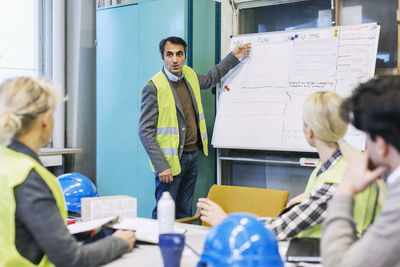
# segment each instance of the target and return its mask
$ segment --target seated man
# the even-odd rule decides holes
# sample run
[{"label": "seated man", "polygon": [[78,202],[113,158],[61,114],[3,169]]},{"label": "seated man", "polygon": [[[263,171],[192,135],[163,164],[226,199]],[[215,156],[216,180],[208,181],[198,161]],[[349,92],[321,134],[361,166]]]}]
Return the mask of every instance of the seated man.
[{"label": "seated man", "polygon": [[[344,103],[342,113],[354,126],[367,134],[366,152],[351,162],[344,175],[343,180],[329,206],[328,215],[324,224],[321,245],[324,266],[339,266],[343,267],[372,266],[376,267],[389,266],[400,266],[400,254],[396,252],[400,246],[400,205],[400,80],[400,76],[383,76],[360,85]],[[376,221],[361,238],[357,237],[354,227],[353,209],[354,195],[364,190],[367,186],[375,181],[385,173],[391,174],[386,181],[388,189],[384,206]]]},{"label": "seated man", "polygon": [[[340,115],[340,107],[343,101],[341,97],[333,92],[316,92],[308,97],[305,101],[303,107],[303,119],[304,125],[303,130],[305,137],[310,145],[316,148],[321,162],[312,173],[304,193],[289,203],[302,202],[295,206],[288,212],[275,218],[268,219],[265,223],[266,227],[275,232],[278,240],[283,240],[297,235],[297,237],[312,237],[319,238],[321,235],[321,222],[326,215],[327,203],[333,195],[336,189],[337,184],[341,181],[349,159],[354,153],[355,148],[351,147],[342,139],[347,130],[347,123],[343,121]],[[357,210],[356,214],[357,228],[358,232],[362,233],[372,220],[376,194],[376,190],[375,185],[370,187],[367,191],[357,196]],[[207,199],[200,199],[197,205],[201,210],[201,220],[213,225],[217,224],[223,220],[227,215],[217,204]],[[265,205],[265,203],[260,203],[260,205]]]}]

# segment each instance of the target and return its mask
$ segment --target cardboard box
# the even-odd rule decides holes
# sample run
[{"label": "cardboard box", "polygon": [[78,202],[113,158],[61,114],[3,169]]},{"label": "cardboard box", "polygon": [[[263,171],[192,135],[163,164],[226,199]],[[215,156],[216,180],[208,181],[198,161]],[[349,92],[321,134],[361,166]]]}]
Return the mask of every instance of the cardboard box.
[{"label": "cardboard box", "polygon": [[133,218],[137,217],[137,199],[129,196],[118,195],[116,196],[97,197],[85,198],[81,198],[81,211],[82,221],[86,221],[91,220],[98,219],[110,216],[119,216],[119,220],[129,218]]}]

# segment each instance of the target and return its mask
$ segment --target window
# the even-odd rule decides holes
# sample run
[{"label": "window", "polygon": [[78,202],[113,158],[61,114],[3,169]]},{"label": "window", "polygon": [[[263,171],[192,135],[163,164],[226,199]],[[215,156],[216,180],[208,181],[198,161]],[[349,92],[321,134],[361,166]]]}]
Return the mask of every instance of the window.
[{"label": "window", "polygon": [[41,30],[39,3],[41,1],[35,0],[21,0],[17,1],[3,1],[0,11],[0,36],[0,83],[9,78],[24,75],[33,75],[42,73],[41,66],[41,41],[39,37]]},{"label": "window", "polygon": [[[61,64],[57,65],[57,73],[64,73],[64,60],[63,62],[64,51],[59,49],[62,53],[58,53],[57,57],[53,57],[52,50],[54,46],[52,38],[54,5],[64,6],[63,1],[31,0],[21,0],[15,1],[10,0],[3,1],[0,10],[0,84],[10,78],[20,76],[35,76],[42,75],[54,80],[53,59],[62,57]],[[60,147],[64,147],[64,106],[60,103],[58,108],[55,112],[55,121],[53,137],[50,146]],[[62,97],[64,94],[64,83],[61,81],[59,92]],[[64,47],[64,39],[58,45]],[[57,14],[60,20],[63,21],[64,17]],[[64,37],[64,32],[58,31],[60,35]]]},{"label": "window", "polygon": [[[260,7],[240,9],[239,16],[239,34],[300,29],[304,28],[325,27],[331,26],[332,21],[335,21],[334,14],[332,5],[334,1],[328,0],[283,0],[279,1],[274,1],[280,4],[266,5]],[[379,22],[381,26],[380,36],[377,55],[376,68],[381,68],[391,69],[397,67],[398,25],[396,20],[398,4],[396,0],[381,0],[377,1],[365,0],[338,0],[338,6],[339,14],[338,25],[350,25],[373,22]]]},{"label": "window", "polygon": [[397,0],[381,0],[377,1],[363,0],[341,0],[339,20],[340,25],[347,25],[374,22],[380,22],[381,26],[376,66],[378,68],[397,68],[397,46],[398,34],[396,16],[396,12],[398,7]]},{"label": "window", "polygon": [[328,27],[332,25],[332,13],[331,0],[318,0],[314,1],[299,1],[299,2],[267,6],[240,10],[239,17],[239,31],[241,34],[248,33],[254,33],[275,31],[290,30],[306,28],[323,27]]}]

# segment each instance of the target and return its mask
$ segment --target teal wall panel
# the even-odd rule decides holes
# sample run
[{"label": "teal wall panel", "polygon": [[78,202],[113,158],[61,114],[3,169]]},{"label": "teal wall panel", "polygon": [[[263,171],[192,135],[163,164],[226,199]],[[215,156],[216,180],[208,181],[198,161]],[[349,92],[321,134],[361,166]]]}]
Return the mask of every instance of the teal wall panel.
[{"label": "teal wall panel", "polygon": [[138,6],[138,17],[140,28],[138,32],[139,44],[139,51],[141,58],[141,62],[139,70],[139,86],[144,86],[149,79],[162,68],[162,63],[159,51],[159,43],[161,39],[174,35],[185,38],[185,30],[186,26],[185,15],[185,0],[168,0],[168,4],[162,0],[156,1],[152,0],[141,1]]},{"label": "teal wall panel", "polygon": [[96,104],[97,150],[96,156],[97,166],[97,183],[100,195],[109,195],[124,194],[137,197],[138,193],[137,174],[132,166],[137,166],[136,152],[138,148],[137,137],[137,124],[138,120],[137,105],[137,63],[138,59],[137,22],[137,5],[112,8],[98,10],[96,14],[97,25],[96,26],[97,44],[96,48],[97,56],[96,60],[97,74],[96,78],[97,88]]},{"label": "teal wall panel", "polygon": [[[185,0],[168,0],[168,4],[165,0],[149,0],[145,1],[141,0],[138,6],[138,17],[139,25],[138,38],[139,42],[138,46],[140,57],[138,72],[138,86],[136,94],[136,101],[140,104],[140,91],[151,77],[157,73],[161,68],[163,64],[160,56],[159,47],[160,40],[172,35],[179,36],[185,38]],[[140,204],[139,215],[146,217],[151,217],[151,212],[155,205],[155,199],[154,195],[155,189],[154,181],[155,177],[151,170],[146,152],[139,139],[138,168],[138,185],[140,189],[138,193],[138,197]],[[138,106],[138,115],[140,112],[140,106]],[[135,134],[137,135],[137,129]]]},{"label": "teal wall panel", "polygon": [[[193,61],[193,66],[196,71],[201,74],[205,74],[214,67],[215,63],[215,2],[212,0],[203,0],[199,1],[193,0],[193,49],[192,53]],[[198,198],[207,196],[209,189],[216,179],[216,153],[211,144],[210,145],[212,136],[216,112],[215,105],[215,95],[211,93],[211,89],[203,90],[201,94],[207,126],[209,142],[209,155],[207,158],[200,152],[199,163],[199,173],[196,185],[194,199],[194,203],[196,203]],[[194,205],[192,209],[196,209]]]}]

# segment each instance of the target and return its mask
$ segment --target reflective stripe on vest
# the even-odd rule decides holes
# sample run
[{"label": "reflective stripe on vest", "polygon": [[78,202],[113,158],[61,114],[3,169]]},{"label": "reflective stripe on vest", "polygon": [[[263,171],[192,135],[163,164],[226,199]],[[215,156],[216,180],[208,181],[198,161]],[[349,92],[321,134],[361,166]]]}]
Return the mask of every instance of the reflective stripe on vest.
[{"label": "reflective stripe on vest", "polygon": [[33,159],[26,155],[4,147],[0,147],[0,248],[1,266],[55,266],[48,260],[46,254],[38,265],[36,265],[20,255],[15,246],[15,212],[16,206],[14,194],[14,188],[24,182],[29,173],[33,168],[42,177],[50,189],[55,199],[61,215],[65,221],[67,217],[67,211],[65,206],[64,199],[60,186],[55,176]]},{"label": "reflective stripe on vest", "polygon": [[[177,116],[176,106],[174,96],[168,80],[164,74],[160,71],[151,79],[157,90],[158,113],[157,130],[157,134],[156,138],[159,145],[164,154],[165,157],[171,168],[172,173],[174,176],[180,173],[181,171],[178,152],[179,140],[179,126]],[[198,125],[200,132],[203,148],[204,155],[208,155],[208,142],[206,126],[201,99],[199,82],[198,81],[197,74],[190,68],[184,65],[183,70],[185,77],[191,88],[197,102],[198,118]],[[154,173],[155,171],[154,167],[150,161],[151,167]]]},{"label": "reflective stripe on vest", "polygon": [[175,148],[161,148],[161,151],[162,149],[164,155],[169,156],[174,156],[178,155],[178,150]]},{"label": "reflective stripe on vest", "polygon": [[[355,196],[354,203],[354,220],[355,220],[358,233],[362,233],[366,229],[373,219],[373,211],[375,206],[377,187],[375,183],[363,191]],[[306,199],[310,196],[311,192],[325,183],[339,184],[342,179],[348,164],[348,161],[342,156],[337,163],[333,166],[321,174],[320,174],[316,180],[315,178],[321,166],[316,167],[310,176],[304,195],[304,199]],[[320,238],[322,233],[322,222],[316,225],[299,233],[294,237],[309,237]]]},{"label": "reflective stripe on vest", "polygon": [[179,134],[178,128],[176,127],[161,127],[157,129],[157,135],[176,134]]}]

